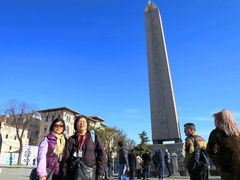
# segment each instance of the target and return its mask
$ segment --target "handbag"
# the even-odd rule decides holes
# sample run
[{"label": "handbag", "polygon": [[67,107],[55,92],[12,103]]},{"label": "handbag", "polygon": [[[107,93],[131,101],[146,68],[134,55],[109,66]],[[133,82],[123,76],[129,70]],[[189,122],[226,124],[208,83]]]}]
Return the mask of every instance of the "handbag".
[{"label": "handbag", "polygon": [[[39,177],[37,173],[37,168],[33,168],[35,169],[32,169],[31,174],[30,172],[29,180],[39,180]],[[54,167],[53,169],[49,168],[46,168],[47,172],[47,179],[45,180],[52,180],[52,178],[54,171]],[[57,157],[54,161],[54,163],[57,163],[58,162],[58,158]]]},{"label": "handbag", "polygon": [[[30,172],[29,180],[39,180],[39,177],[37,173],[37,168],[33,168],[35,169],[32,169],[31,174]],[[48,176],[47,174],[47,180],[52,180],[52,176],[53,176],[54,169],[47,168],[47,172]]]},{"label": "handbag", "polygon": [[96,178],[96,166],[90,167],[85,164],[82,160],[79,160],[76,165],[75,167],[75,171],[74,180],[95,180]]}]

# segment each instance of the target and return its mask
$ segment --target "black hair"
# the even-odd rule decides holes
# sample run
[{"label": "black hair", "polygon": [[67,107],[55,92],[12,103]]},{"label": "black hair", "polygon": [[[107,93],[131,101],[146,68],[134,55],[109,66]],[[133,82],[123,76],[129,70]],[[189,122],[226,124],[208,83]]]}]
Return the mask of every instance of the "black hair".
[{"label": "black hair", "polygon": [[183,127],[187,127],[191,129],[192,130],[196,131],[195,124],[191,123],[187,123],[183,125],[185,126]]},{"label": "black hair", "polygon": [[58,122],[62,122],[64,127],[63,128],[63,133],[65,130],[65,123],[63,119],[61,118],[57,118],[53,121],[51,122],[53,123],[51,123],[49,131],[52,132],[55,124]]},{"label": "black hair", "polygon": [[124,142],[122,141],[118,141],[118,146],[123,147],[124,146]]},{"label": "black hair", "polygon": [[78,121],[82,118],[85,118],[87,123],[87,130],[89,130],[90,126],[90,122],[88,117],[84,115],[79,115],[77,116],[76,117],[74,123],[74,130],[77,131],[78,131],[77,126]]}]

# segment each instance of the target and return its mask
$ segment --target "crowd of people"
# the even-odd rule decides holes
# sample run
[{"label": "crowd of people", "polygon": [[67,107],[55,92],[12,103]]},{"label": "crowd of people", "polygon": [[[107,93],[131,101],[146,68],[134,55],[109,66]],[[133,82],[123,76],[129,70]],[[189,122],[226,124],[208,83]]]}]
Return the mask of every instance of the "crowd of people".
[{"label": "crowd of people", "polygon": [[[43,138],[39,146],[37,162],[37,173],[40,180],[88,180],[107,179],[113,177],[114,167],[114,161],[113,157],[107,155],[105,151],[104,145],[99,135],[94,131],[89,129],[89,120],[87,116],[82,115],[76,117],[74,124],[75,134],[67,139],[64,135],[65,128],[65,124],[63,120],[59,118],[55,119],[51,124],[49,134]],[[185,156],[184,165],[186,170],[188,170],[191,180],[208,180],[209,174],[208,165],[209,167],[209,160],[214,163],[220,176],[224,180],[240,180],[240,130],[238,127],[237,122],[229,111],[223,110],[213,115],[216,128],[210,134],[208,143],[200,136],[197,134],[195,125],[192,123],[185,123],[184,130],[186,136],[185,143]],[[119,147],[118,154],[118,180],[134,180],[134,178],[148,180],[151,174],[160,179],[165,176],[170,177],[173,173],[171,156],[167,148],[156,150],[152,157],[148,150],[141,154],[135,153],[134,149],[127,151],[122,140],[117,143]]]}]

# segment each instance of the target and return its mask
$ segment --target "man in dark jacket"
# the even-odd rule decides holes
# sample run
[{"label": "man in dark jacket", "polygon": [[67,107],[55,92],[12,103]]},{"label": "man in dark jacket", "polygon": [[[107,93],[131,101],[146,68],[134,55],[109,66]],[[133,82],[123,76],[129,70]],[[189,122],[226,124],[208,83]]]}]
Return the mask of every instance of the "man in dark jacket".
[{"label": "man in dark jacket", "polygon": [[169,154],[167,147],[165,150],[164,158],[165,164],[169,174],[168,175],[169,178],[172,174],[170,165],[171,161],[170,152]]},{"label": "man in dark jacket", "polygon": [[134,180],[136,167],[136,156],[134,152],[134,150],[131,150],[129,154],[128,155],[129,166],[130,170],[129,175],[130,180]]},{"label": "man in dark jacket", "polygon": [[150,173],[150,169],[151,157],[149,151],[145,151],[147,152],[143,153],[142,157],[143,163],[143,180],[145,180],[149,178]]},{"label": "man in dark jacket", "polygon": [[128,180],[128,178],[124,175],[126,170],[129,171],[129,165],[127,155],[128,157],[127,152],[128,151],[124,148],[124,144],[121,140],[120,142],[119,140],[118,145],[120,148],[118,153],[119,159],[119,171],[118,180]]}]

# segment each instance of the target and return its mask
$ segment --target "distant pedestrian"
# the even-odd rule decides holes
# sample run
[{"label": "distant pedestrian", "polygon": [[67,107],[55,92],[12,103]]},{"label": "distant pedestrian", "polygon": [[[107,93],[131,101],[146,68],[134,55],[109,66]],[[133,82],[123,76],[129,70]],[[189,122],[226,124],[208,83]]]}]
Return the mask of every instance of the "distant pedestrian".
[{"label": "distant pedestrian", "polygon": [[129,167],[127,151],[124,147],[124,145],[123,141],[119,141],[118,144],[119,148],[120,148],[118,153],[119,159],[119,171],[118,180],[128,180],[128,179],[125,175],[126,169],[129,173]]},{"label": "distant pedestrian", "polygon": [[129,167],[129,178],[130,180],[134,180],[136,168],[136,164],[137,164],[136,160],[136,156],[133,149],[131,150],[130,151],[128,155]]},{"label": "distant pedestrian", "polygon": [[59,168],[60,163],[62,159],[63,154],[65,147],[65,140],[66,142],[65,135],[64,137],[63,133],[65,130],[65,123],[62,119],[58,118],[51,123],[50,129],[50,133],[47,136],[43,138],[39,145],[37,160],[37,171],[39,178],[39,180],[45,180],[48,178],[52,180],[61,180],[61,178]]},{"label": "distant pedestrian", "polygon": [[143,163],[143,180],[148,180],[150,175],[150,170],[151,158],[150,153],[149,151],[145,151],[147,152],[143,153],[142,157]]},{"label": "distant pedestrian", "polygon": [[137,162],[136,167],[137,179],[141,179],[142,173],[142,167],[143,161],[140,155],[138,154],[136,157],[136,164]]},{"label": "distant pedestrian", "polygon": [[[186,169],[188,169],[189,163],[191,158],[193,158],[193,156],[197,148],[206,148],[207,143],[206,142],[203,138],[196,133],[196,129],[194,124],[192,123],[186,123],[184,126],[184,131],[186,136],[187,136],[185,140],[185,155],[184,164]],[[203,168],[206,169],[202,172],[197,173],[199,174],[194,174],[189,171],[190,179],[193,180],[208,180],[208,172],[207,168]]]},{"label": "distant pedestrian", "polygon": [[159,157],[159,156],[157,149],[152,157],[152,159],[154,166],[154,177],[157,177],[158,175],[158,171]]},{"label": "distant pedestrian", "polygon": [[239,157],[240,151],[240,130],[237,124],[237,122],[232,115],[228,110],[223,110],[219,112],[214,114],[213,115],[215,119],[215,124],[216,128],[211,132],[207,146],[207,152],[210,158],[216,166],[217,170],[221,176],[221,180],[239,180],[240,178],[240,155]]},{"label": "distant pedestrian", "polygon": [[157,154],[158,154],[158,163],[157,168],[159,180],[160,179],[164,177],[164,152],[160,149]]},{"label": "distant pedestrian", "polygon": [[107,163],[108,169],[108,177],[110,177],[111,179],[113,172],[113,159],[111,155],[110,156],[109,154]]},{"label": "distant pedestrian", "polygon": [[171,161],[171,159],[170,152],[169,154],[167,147],[165,150],[164,159],[166,167],[168,171],[168,176],[169,178],[172,174],[171,167],[171,163],[170,165]]}]

